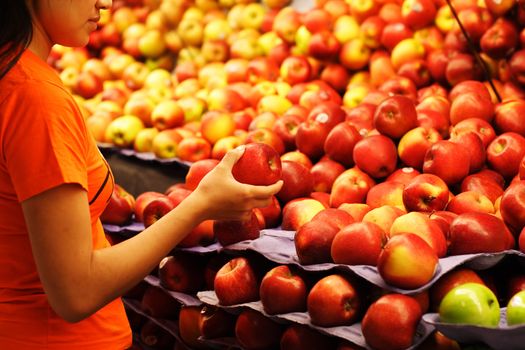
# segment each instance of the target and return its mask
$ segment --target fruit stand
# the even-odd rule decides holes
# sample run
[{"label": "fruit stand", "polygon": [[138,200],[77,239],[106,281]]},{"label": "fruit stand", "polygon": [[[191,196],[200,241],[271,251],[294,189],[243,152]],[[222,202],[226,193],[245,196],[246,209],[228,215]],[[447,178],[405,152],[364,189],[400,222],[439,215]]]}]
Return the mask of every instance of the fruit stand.
[{"label": "fruit stand", "polygon": [[136,342],[133,349],[303,349],[453,350],[470,349],[523,350],[525,341],[525,4],[522,0],[259,0],[114,0],[112,10],[103,11],[100,24],[86,48],[53,47],[49,62],[78,101],[87,125],[112,169],[117,186],[101,219],[112,245],[140,233],[184,200],[229,150],[246,144],[246,151],[232,172],[239,182],[261,185],[283,180],[283,187],[268,207],[254,209],[250,221],[202,221],[144,280],[123,297]]}]

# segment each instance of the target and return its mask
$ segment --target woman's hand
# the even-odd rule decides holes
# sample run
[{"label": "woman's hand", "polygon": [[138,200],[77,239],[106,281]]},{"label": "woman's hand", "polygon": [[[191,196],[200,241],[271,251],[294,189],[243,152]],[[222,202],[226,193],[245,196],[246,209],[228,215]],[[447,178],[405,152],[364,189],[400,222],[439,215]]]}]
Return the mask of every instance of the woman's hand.
[{"label": "woman's hand", "polygon": [[241,146],[226,154],[219,164],[202,179],[199,185],[192,194],[193,199],[202,211],[203,219],[222,220],[243,220],[250,217],[251,210],[255,208],[268,206],[271,202],[271,197],[279,191],[283,184],[282,180],[268,186],[256,186],[240,183],[232,176],[232,168],[237,161],[242,155],[245,147]]}]

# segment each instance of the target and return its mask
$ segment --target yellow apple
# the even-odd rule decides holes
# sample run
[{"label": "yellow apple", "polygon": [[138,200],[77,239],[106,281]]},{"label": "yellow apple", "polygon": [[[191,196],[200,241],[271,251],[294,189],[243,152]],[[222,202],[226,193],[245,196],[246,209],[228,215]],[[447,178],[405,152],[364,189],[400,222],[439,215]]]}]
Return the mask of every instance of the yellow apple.
[{"label": "yellow apple", "polygon": [[126,148],[132,146],[137,135],[140,130],[144,129],[144,124],[140,118],[136,116],[132,115],[123,115],[111,121],[111,123],[107,126],[105,134],[105,139],[116,146],[122,148]]}]

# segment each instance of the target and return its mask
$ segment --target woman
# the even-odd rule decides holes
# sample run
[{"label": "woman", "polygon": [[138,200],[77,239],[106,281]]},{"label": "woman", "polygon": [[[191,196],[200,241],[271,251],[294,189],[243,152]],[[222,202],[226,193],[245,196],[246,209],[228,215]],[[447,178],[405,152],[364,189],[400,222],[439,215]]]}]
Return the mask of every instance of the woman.
[{"label": "woman", "polygon": [[111,7],[111,0],[1,0],[0,6],[0,350],[49,349],[83,349],[96,350],[125,349],[131,345],[131,333],[120,296],[140,281],[201,221],[209,219],[242,219],[248,217],[251,208],[269,205],[271,196],[280,189],[282,182],[266,187],[251,186],[238,183],[231,175],[231,167],[242,154],[241,148],[228,153],[218,166],[204,178],[198,188],[174,210],[140,234],[115,246],[110,246],[106,240],[99,218],[112,192],[113,184],[111,172],[87,130],[80,112],[72,97],[63,86],[56,73],[45,62],[53,44],[76,46],[85,45],[99,18],[99,10]]}]

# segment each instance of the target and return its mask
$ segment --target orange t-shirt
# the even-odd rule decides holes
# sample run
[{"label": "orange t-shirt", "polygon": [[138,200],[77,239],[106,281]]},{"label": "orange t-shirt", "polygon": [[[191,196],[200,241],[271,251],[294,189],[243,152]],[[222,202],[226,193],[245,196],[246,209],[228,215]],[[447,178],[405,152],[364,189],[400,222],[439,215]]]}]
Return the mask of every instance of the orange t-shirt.
[{"label": "orange t-shirt", "polygon": [[0,350],[25,350],[38,349],[69,350],[73,349],[98,350],[125,349],[131,345],[131,331],[121,299],[115,300],[91,316],[77,323],[69,323],[60,318],[50,306],[38,276],[20,203],[33,196],[64,183],[78,183],[87,191],[90,202],[90,208],[93,248],[98,249],[108,246],[99,217],[105,207],[113,189],[112,174],[85,125],[83,117],[73,98],[64,87],[55,71],[30,51],[26,50],[19,61],[0,82]]}]

